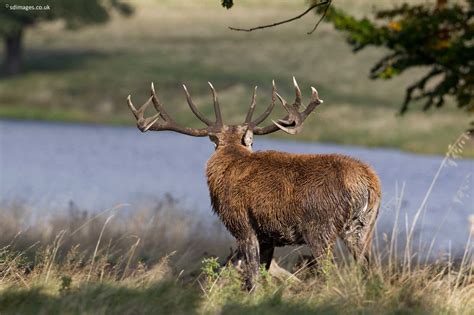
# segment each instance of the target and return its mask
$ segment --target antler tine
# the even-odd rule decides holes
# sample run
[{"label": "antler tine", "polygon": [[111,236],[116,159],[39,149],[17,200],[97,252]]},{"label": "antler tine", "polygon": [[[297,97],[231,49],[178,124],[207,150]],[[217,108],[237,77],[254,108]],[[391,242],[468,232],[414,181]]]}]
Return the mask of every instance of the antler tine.
[{"label": "antler tine", "polygon": [[160,117],[160,113],[158,113],[153,116],[145,119],[145,129],[144,127],[143,132],[145,132],[149,130],[158,120]]},{"label": "antler tine", "polygon": [[215,113],[216,119],[216,125],[221,126],[223,125],[222,121],[222,117],[220,109],[220,107],[217,96],[217,93],[211,82],[208,82],[209,85],[211,89],[213,96],[213,100]]},{"label": "antler tine", "polygon": [[127,102],[129,107],[134,115],[137,119],[144,116],[143,115],[143,114],[150,104],[152,100],[152,97],[151,97],[138,109],[136,109],[131,100],[131,96],[130,94],[127,98]]},{"label": "antler tine", "polygon": [[298,109],[301,105],[302,99],[302,97],[301,91],[294,76],[293,77],[293,85],[294,83],[296,97],[295,98],[295,104],[297,107]]},{"label": "antler tine", "polygon": [[315,89],[317,88],[311,87],[312,93],[312,101],[318,101],[319,103],[323,103],[323,100],[319,98],[319,94],[317,90]]},{"label": "antler tine", "polygon": [[212,125],[213,123],[202,114],[197,108],[194,104],[185,84],[182,85],[185,93],[186,94],[187,102],[191,110],[195,115],[195,116],[203,122],[208,126]]},{"label": "antler tine", "polygon": [[276,87],[275,82],[276,81],[272,80],[272,101],[267,108],[256,120],[252,122],[252,125],[257,126],[265,120],[271,113],[274,107],[276,98]]},{"label": "antler tine", "polygon": [[323,100],[319,98],[319,95],[317,90],[313,87],[311,87],[312,94],[311,98],[311,102],[303,112],[302,114],[304,119],[305,118],[319,105],[323,103]]},{"label": "antler tine", "polygon": [[256,104],[256,98],[257,86],[255,86],[251,104],[245,120],[246,125],[247,124],[251,122],[251,120]]},{"label": "antler tine", "polygon": [[158,98],[158,97],[155,91],[154,84],[155,83],[151,82],[151,99],[156,110],[165,121],[174,121],[166,111]]},{"label": "antler tine", "polygon": [[301,105],[302,95],[294,76],[293,78],[293,82],[295,89],[296,98],[294,104],[290,105],[276,92],[274,93],[279,99],[285,109],[289,113],[284,118],[277,121],[272,120],[272,124],[265,127],[259,127],[255,126],[253,130],[255,135],[264,135],[281,130],[290,134],[296,134],[300,132],[304,122],[307,117],[317,106],[324,102],[319,97],[317,90],[313,87],[311,87],[312,94],[310,103],[304,111],[300,112],[299,108]]},{"label": "antler tine", "polygon": [[[127,103],[137,121],[137,127],[143,132],[150,130],[158,131],[165,130],[173,131],[192,136],[202,137],[204,136],[208,136],[210,131],[211,126],[204,128],[197,129],[195,128],[184,127],[178,124],[168,115],[156,94],[153,83],[151,83],[151,95],[147,102],[138,109],[132,103],[130,94],[127,98]],[[144,115],[145,111],[152,102],[158,113],[151,117],[145,118]],[[160,117],[163,120],[159,121]]]},{"label": "antler tine", "polygon": [[292,129],[283,126],[277,122],[276,123],[273,119],[272,122],[272,123],[278,127],[280,129],[289,134],[294,135],[300,132],[302,127],[301,125],[297,127],[291,128]]},{"label": "antler tine", "polygon": [[135,118],[137,119],[139,118],[138,115],[137,110],[133,104],[131,100],[131,95],[128,95],[127,99],[127,103]]},{"label": "antler tine", "polygon": [[285,110],[289,113],[290,113],[290,108],[289,108],[287,103],[285,99],[283,99],[277,92],[275,93]]},{"label": "antler tine", "polygon": [[140,122],[140,129],[143,132],[147,131],[159,118],[160,117],[160,113],[159,112],[153,116],[148,118],[144,118],[144,113],[147,107],[148,107],[152,100],[152,95],[147,101],[144,105],[143,105],[137,110],[133,104],[131,100],[131,96],[130,94],[127,98],[127,103],[133,114],[137,120],[137,122]]}]

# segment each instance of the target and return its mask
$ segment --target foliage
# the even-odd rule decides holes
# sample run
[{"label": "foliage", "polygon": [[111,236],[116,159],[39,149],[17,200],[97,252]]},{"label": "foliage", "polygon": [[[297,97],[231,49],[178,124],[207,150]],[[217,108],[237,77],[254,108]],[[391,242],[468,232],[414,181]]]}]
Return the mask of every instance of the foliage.
[{"label": "foliage", "polygon": [[[280,94],[288,100],[294,97],[291,75],[295,75],[302,89],[305,105],[310,95],[310,86],[316,87],[325,103],[307,122],[298,140],[369,146],[390,147],[412,152],[444,154],[447,145],[461,133],[469,121],[464,112],[446,105],[440,113],[415,112],[402,118],[392,114],[399,107],[395,100],[402,100],[404,89],[399,87],[409,84],[416,74],[411,72],[395,81],[369,80],[364,74],[384,51],[372,49],[363,54],[353,55],[337,30],[320,28],[312,37],[305,34],[313,24],[312,19],[287,24],[283,27],[248,33],[232,33],[224,25],[229,25],[229,17],[217,1],[200,3],[191,6],[186,2],[164,1],[156,11],[156,1],[133,1],[133,6],[139,15],[129,18],[121,16],[111,19],[107,27],[83,28],[72,33],[54,23],[43,23],[43,27],[28,29],[28,42],[21,75],[0,81],[0,118],[117,124],[135,124],[125,101],[127,94],[133,94],[137,102],[144,102],[149,92],[149,84],[153,81],[164,104],[179,122],[194,127],[202,127],[186,104],[181,84],[186,83],[196,104],[203,113],[212,117],[213,109],[207,81],[211,80],[219,93],[223,114],[231,123],[243,121],[253,86],[258,85],[256,114],[262,112],[270,100],[271,80],[275,80]],[[230,9],[239,26],[252,26],[289,17],[290,12],[301,12],[301,2],[280,2],[270,11],[266,0],[240,10]],[[351,13],[358,14],[367,11],[369,0],[365,0],[364,5],[354,7]],[[470,144],[465,151],[466,156],[474,157],[474,146]],[[282,133],[273,136],[292,141],[297,139]],[[241,45],[244,39],[253,45],[258,43],[259,49],[249,49],[249,45]],[[275,106],[275,118],[282,113],[282,106]],[[230,41],[229,36],[243,39]]]},{"label": "foliage", "polygon": [[326,20],[334,24],[335,28],[346,33],[348,42],[356,52],[369,46],[378,46],[388,48],[390,52],[374,64],[370,72],[370,78],[390,79],[411,68],[422,66],[429,67],[429,71],[421,78],[407,88],[404,102],[401,108],[401,113],[405,112],[412,101],[424,100],[423,110],[427,110],[433,107],[440,108],[445,102],[447,96],[453,96],[456,100],[458,107],[473,112],[474,108],[474,47],[473,43],[474,27],[474,0],[469,0],[463,4],[445,5],[445,1],[438,1],[438,5],[429,4],[413,5],[405,3],[395,8],[387,10],[380,10],[375,13],[376,20],[371,20],[367,18],[358,19],[333,6],[327,11]]},{"label": "foliage", "polygon": [[3,75],[13,75],[17,74],[21,71],[23,60],[23,45],[22,40],[25,28],[36,24],[43,21],[62,20],[68,29],[74,29],[86,24],[98,23],[102,23],[108,20],[110,12],[113,9],[125,15],[132,14],[132,8],[128,5],[117,0],[91,0],[67,1],[63,0],[51,1],[47,4],[37,1],[31,1],[26,3],[12,4],[7,0],[0,0],[0,37],[3,37],[5,50]]},{"label": "foliage", "polygon": [[233,0],[221,0],[221,3],[224,8],[229,9],[233,6]]},{"label": "foliage", "polygon": [[[118,0],[109,0],[105,1],[91,0],[65,1],[67,0],[43,1],[29,1],[26,3],[17,3],[13,4],[10,0],[0,0],[0,36],[5,37],[22,30],[25,26],[30,26],[42,21],[48,21],[60,19],[64,21],[67,28],[74,29],[86,24],[106,22],[109,18],[109,13],[110,9],[114,9],[123,14],[130,15],[133,11],[131,6]],[[31,8],[36,6],[49,7],[39,10]]]},{"label": "foliage", "polygon": [[202,270],[203,274],[209,278],[209,279],[214,280],[218,278],[219,274],[220,264],[217,257],[210,257],[208,258],[204,258],[202,261]]}]

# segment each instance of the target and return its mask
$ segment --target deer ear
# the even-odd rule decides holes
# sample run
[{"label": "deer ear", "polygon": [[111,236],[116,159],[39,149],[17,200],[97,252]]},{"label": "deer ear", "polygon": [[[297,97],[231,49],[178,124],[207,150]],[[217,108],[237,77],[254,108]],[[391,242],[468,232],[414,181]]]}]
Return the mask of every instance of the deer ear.
[{"label": "deer ear", "polygon": [[247,129],[244,135],[243,140],[243,144],[248,147],[250,147],[252,145],[253,141],[253,131],[251,129]]}]

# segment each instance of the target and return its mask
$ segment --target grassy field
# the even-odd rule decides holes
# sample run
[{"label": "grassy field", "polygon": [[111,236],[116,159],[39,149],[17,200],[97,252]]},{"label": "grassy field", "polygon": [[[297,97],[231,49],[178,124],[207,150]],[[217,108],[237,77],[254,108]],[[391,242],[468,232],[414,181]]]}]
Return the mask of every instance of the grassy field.
[{"label": "grassy field", "polygon": [[463,257],[440,257],[438,261],[418,265],[415,257],[408,259],[397,259],[395,253],[390,251],[390,240],[374,249],[373,259],[374,264],[366,276],[345,256],[336,251],[334,260],[325,262],[322,275],[316,276],[301,248],[294,248],[278,254],[276,260],[291,272],[280,274],[262,271],[257,288],[251,293],[241,290],[242,282],[238,271],[230,267],[220,268],[229,252],[227,247],[232,243],[228,235],[217,224],[214,229],[204,231],[200,223],[192,220],[181,212],[172,201],[164,201],[154,209],[134,211],[133,216],[126,214],[124,204],[92,216],[73,206],[62,214],[43,216],[33,225],[27,226],[32,219],[30,212],[18,206],[0,209],[0,314],[252,314],[471,314],[474,307],[474,271],[470,252]]},{"label": "grassy field", "polygon": [[[65,31],[60,22],[43,24],[26,32],[25,69],[22,75],[0,80],[0,117],[122,124],[133,124],[133,119],[126,105],[125,98],[131,92],[137,105],[146,100],[150,82],[154,81],[161,98],[178,121],[193,126],[199,125],[187,107],[180,84],[185,82],[203,112],[212,116],[211,98],[206,81],[212,81],[219,92],[225,120],[231,124],[243,121],[254,84],[259,86],[258,106],[261,111],[270,101],[271,80],[275,79],[282,95],[291,100],[293,96],[291,76],[296,75],[307,101],[310,95],[310,85],[316,86],[325,102],[308,121],[304,131],[297,139],[357,145],[393,147],[415,152],[430,153],[443,153],[450,142],[467,127],[470,118],[455,109],[453,104],[440,111],[421,113],[418,106],[402,118],[396,114],[403,99],[404,87],[422,74],[424,70],[411,71],[396,79],[388,81],[372,81],[367,78],[370,67],[385,51],[370,49],[354,55],[342,36],[326,24],[322,24],[315,34],[309,36],[305,34],[316,20],[312,14],[294,23],[272,29],[250,33],[229,31],[226,26],[250,26],[282,19],[299,13],[306,5],[304,1],[272,1],[270,6],[268,1],[238,1],[232,10],[224,10],[216,0],[194,2],[184,1],[148,1],[134,1],[136,13],[130,18],[115,16],[109,24],[84,28],[78,31]],[[337,3],[355,14],[370,13],[374,2],[366,0],[355,2],[341,0]],[[469,145],[465,152],[467,156],[474,156],[474,145]],[[388,6],[390,1],[378,1],[377,6]],[[279,134],[274,136],[290,139],[287,135]]]},{"label": "grassy field", "polygon": [[[370,66],[384,51],[372,49],[353,55],[341,35],[324,23],[312,37],[305,35],[316,20],[310,15],[292,24],[260,32],[242,33],[228,31],[227,26],[250,26],[282,19],[299,13],[306,5],[304,1],[259,1],[239,0],[231,11],[221,8],[218,0],[192,1],[144,1],[135,1],[136,13],[132,18],[114,17],[108,25],[87,27],[78,31],[65,31],[60,23],[43,24],[26,32],[26,69],[20,76],[0,80],[0,117],[117,124],[133,124],[133,119],[124,101],[130,92],[138,105],[146,99],[150,81],[154,81],[161,98],[177,120],[188,125],[199,126],[187,107],[180,83],[185,82],[201,110],[212,117],[212,104],[206,81],[212,81],[218,90],[225,120],[230,123],[243,122],[254,84],[259,86],[258,106],[261,111],[269,102],[272,78],[276,80],[280,93],[288,99],[293,99],[291,76],[295,75],[308,101],[311,85],[316,86],[325,102],[307,122],[303,134],[294,138],[279,133],[276,137],[357,145],[393,147],[420,153],[444,153],[472,119],[452,107],[426,114],[415,109],[402,118],[396,115],[407,84],[424,72],[422,68],[390,81],[371,81],[367,77]],[[322,275],[316,276],[308,262],[307,249],[299,248],[278,249],[275,260],[289,272],[278,274],[262,270],[257,288],[250,294],[242,290],[240,272],[230,267],[220,268],[234,242],[218,220],[211,226],[185,211],[173,199],[165,199],[152,209],[138,209],[122,204],[94,215],[74,205],[62,212],[32,212],[18,204],[0,207],[0,314],[338,314],[471,314],[474,307],[474,268],[472,250],[459,257],[453,257],[448,253],[424,264],[413,252],[398,253],[390,236],[374,243],[372,268],[365,274],[337,247],[332,258],[325,263]],[[372,1],[337,0],[339,4],[358,15],[371,11]],[[474,156],[474,144],[464,145],[463,156]],[[387,6],[392,1],[382,0],[376,5]],[[458,155],[456,146],[448,152]],[[471,239],[474,234],[474,220],[471,229]],[[472,249],[472,241],[465,248]]]}]

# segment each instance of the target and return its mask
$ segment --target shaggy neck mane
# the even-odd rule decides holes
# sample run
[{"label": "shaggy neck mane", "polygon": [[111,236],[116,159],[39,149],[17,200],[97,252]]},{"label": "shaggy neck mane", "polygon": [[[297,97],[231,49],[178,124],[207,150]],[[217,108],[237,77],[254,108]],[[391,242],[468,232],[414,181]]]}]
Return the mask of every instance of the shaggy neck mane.
[{"label": "shaggy neck mane", "polygon": [[[208,161],[206,170],[208,185],[211,192],[217,191],[224,186],[226,170],[240,160],[245,159],[251,156],[252,152],[240,145],[227,145],[217,149]],[[219,206],[215,204],[216,200],[212,197],[214,206]]]},{"label": "shaggy neck mane", "polygon": [[247,158],[252,154],[249,150],[240,145],[228,145],[217,149],[213,154],[209,160],[207,164],[207,176],[223,175],[226,169],[238,160]]}]

